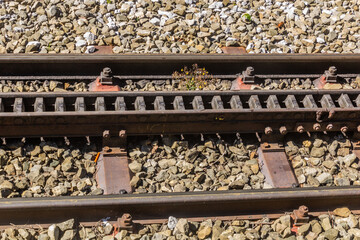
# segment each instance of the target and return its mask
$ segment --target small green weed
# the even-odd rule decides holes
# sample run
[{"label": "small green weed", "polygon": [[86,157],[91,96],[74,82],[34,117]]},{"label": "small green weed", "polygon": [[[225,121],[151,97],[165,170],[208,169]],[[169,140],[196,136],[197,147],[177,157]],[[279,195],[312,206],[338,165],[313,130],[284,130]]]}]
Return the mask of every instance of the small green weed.
[{"label": "small green weed", "polygon": [[178,80],[179,84],[182,89],[193,90],[201,90],[205,87],[209,85],[211,83],[215,81],[215,80],[212,75],[209,75],[209,72],[204,69],[206,68],[199,68],[197,64],[193,64],[191,68],[189,68],[186,66],[179,72],[175,71],[172,75],[173,80]]},{"label": "small green weed", "polygon": [[245,13],[242,15],[242,19],[243,17],[247,22],[251,22],[251,15],[247,13]]}]

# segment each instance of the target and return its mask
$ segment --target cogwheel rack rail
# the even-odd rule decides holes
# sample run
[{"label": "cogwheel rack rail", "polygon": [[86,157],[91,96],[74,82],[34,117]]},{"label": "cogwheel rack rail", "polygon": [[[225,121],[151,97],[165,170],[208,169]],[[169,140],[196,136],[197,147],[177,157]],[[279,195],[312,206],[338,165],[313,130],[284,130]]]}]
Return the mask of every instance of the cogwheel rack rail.
[{"label": "cogwheel rack rail", "polygon": [[307,90],[305,91],[216,91],[160,92],[124,92],[48,93],[0,93],[0,133],[2,137],[43,136],[101,136],[104,130],[119,131],[125,129],[128,135],[151,134],[221,133],[248,132],[268,133],[279,132],[283,134],[287,132],[320,131],[357,131],[360,115],[360,90],[336,90],[329,91]]}]

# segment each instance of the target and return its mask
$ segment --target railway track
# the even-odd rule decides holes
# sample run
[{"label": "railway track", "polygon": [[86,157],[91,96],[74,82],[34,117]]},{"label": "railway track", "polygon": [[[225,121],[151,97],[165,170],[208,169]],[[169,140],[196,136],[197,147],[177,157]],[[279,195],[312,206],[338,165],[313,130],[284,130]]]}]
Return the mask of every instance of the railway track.
[{"label": "railway track", "polygon": [[[64,138],[66,142],[75,137],[96,139],[99,153],[96,158],[96,172],[93,176],[106,196],[0,199],[1,226],[41,224],[45,225],[75,217],[79,223],[90,226],[104,218],[122,228],[130,226],[124,226],[123,214],[130,214],[135,224],[165,223],[170,216],[185,217],[194,221],[210,218],[222,220],[276,218],[303,205],[307,206],[314,217],[339,207],[347,206],[355,214],[359,214],[360,210],[356,203],[360,195],[358,186],[329,188],[325,187],[310,189],[298,188],[299,182],[289,155],[285,150],[285,137],[294,133],[306,136],[321,134],[339,133],[350,142],[349,153],[359,156],[359,137],[360,91],[356,89],[322,89],[325,83],[331,86],[353,83],[359,74],[357,66],[359,59],[358,55],[284,56],[136,56],[96,56],[77,58],[73,56],[56,57],[50,56],[20,56],[15,60],[7,56],[0,56],[0,80],[6,82],[37,81],[55,81],[76,84],[77,80],[87,84],[110,80],[98,72],[105,67],[110,67],[115,76],[111,76],[111,81],[102,85],[119,91],[100,91],[78,92],[32,92],[0,93],[0,135],[4,142],[23,138],[24,142],[40,138],[43,145],[44,139]],[[220,141],[223,135],[232,135],[240,141],[244,134],[253,134],[258,143],[249,149],[244,148],[246,153],[240,161],[255,160],[267,184],[275,189],[210,192],[197,192],[154,194],[134,194],[133,177],[141,177],[141,171],[131,171],[129,165],[130,161],[128,143],[132,137],[180,135],[180,148],[187,140],[183,140],[185,134],[202,136],[214,134]],[[121,91],[125,80],[140,81],[164,81],[170,79],[173,71],[196,62],[213,73],[215,78],[230,82],[241,88],[195,91]],[[276,81],[280,79],[308,79],[320,89],[296,90],[245,90],[264,83],[269,77]],[[32,161],[38,161],[39,155],[26,150],[21,157],[27,157]],[[237,156],[242,147],[233,145],[230,152],[227,145],[225,151]],[[146,154],[154,154],[159,146],[155,144]],[[202,151],[215,152],[215,147],[204,147]],[[333,73],[329,66],[336,66],[338,72]],[[248,71],[247,66],[255,68],[255,74]],[[15,150],[4,145],[5,151]]]}]

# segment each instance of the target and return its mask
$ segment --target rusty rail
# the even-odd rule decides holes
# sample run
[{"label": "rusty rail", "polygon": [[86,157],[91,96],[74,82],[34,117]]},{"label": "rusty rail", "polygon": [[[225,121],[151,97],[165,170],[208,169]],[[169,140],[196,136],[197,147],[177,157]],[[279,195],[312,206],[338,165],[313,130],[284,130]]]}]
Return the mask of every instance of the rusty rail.
[{"label": "rusty rail", "polygon": [[355,213],[359,213],[360,187],[337,187],[336,188],[292,189],[256,190],[247,191],[195,192],[163,194],[117,195],[76,197],[0,199],[0,225],[4,227],[10,224],[21,225],[48,224],[74,218],[84,224],[93,224],[104,218],[115,222],[125,213],[129,213],[135,222],[150,223],[165,221],[171,216],[198,219],[211,218],[234,219],[254,219],[266,217],[275,217],[298,208],[301,205],[305,205],[316,214],[333,210],[338,207],[346,206]]},{"label": "rusty rail", "polygon": [[205,68],[211,73],[215,75],[220,74],[236,74],[241,72],[248,66],[253,66],[257,74],[320,74],[331,65],[337,66],[338,74],[359,73],[358,64],[360,60],[360,54],[276,54],[238,55],[202,54],[194,55],[189,54],[183,55],[178,54],[138,55],[127,54],[122,55],[37,55],[11,54],[11,55],[0,55],[0,76],[29,76],[40,75],[44,76],[51,75],[96,75],[105,67],[110,67],[116,75],[139,75],[139,73],[149,75],[162,75],[170,74],[175,70],[179,70],[185,65],[191,66],[192,64],[196,63]]}]

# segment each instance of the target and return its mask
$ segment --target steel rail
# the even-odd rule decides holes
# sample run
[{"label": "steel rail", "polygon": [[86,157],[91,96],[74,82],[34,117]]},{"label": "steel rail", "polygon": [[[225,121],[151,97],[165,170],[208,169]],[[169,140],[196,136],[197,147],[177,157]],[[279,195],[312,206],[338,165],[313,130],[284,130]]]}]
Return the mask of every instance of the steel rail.
[{"label": "steel rail", "polygon": [[202,67],[204,67],[211,73],[215,75],[226,75],[230,73],[239,73],[244,70],[248,66],[253,66],[255,70],[255,74],[307,74],[322,73],[332,65],[336,66],[338,70],[338,74],[359,74],[358,64],[360,61],[360,54],[285,54],[233,55],[215,54],[183,55],[175,54],[163,55],[165,54],[153,55],[148,54],[140,55],[125,54],[121,55],[44,55],[39,54],[35,55],[14,54],[8,55],[0,55],[0,76],[29,76],[40,75],[44,76],[55,75],[79,75],[97,76],[103,67],[110,67],[115,75],[139,75],[139,73],[147,75],[167,75],[186,66],[190,66],[195,63]]},{"label": "steel rail", "polygon": [[18,225],[47,224],[74,218],[81,223],[95,223],[105,218],[111,221],[115,221],[125,213],[130,213],[135,221],[150,223],[164,221],[170,216],[174,216],[178,218],[225,218],[252,219],[275,216],[297,209],[301,205],[307,205],[311,211],[319,213],[331,211],[338,207],[346,206],[354,212],[359,212],[360,187],[335,187],[329,188],[322,187],[318,188],[251,190],[208,192],[197,192],[154,194],[145,194],[69,197],[0,199],[0,226],[7,226],[11,224]]},{"label": "steel rail", "polygon": [[[54,76],[50,75],[48,76],[0,76],[0,80],[21,81],[47,80],[68,81],[92,81],[98,77],[97,75],[89,76],[86,75],[82,76]],[[319,78],[322,74],[273,74],[263,75],[256,75],[257,78],[262,80],[270,78],[271,79],[281,79],[298,78],[303,79],[307,78],[314,79]],[[118,75],[114,75],[114,78],[121,80],[167,80],[172,79],[172,75],[128,75],[122,76]],[[238,77],[240,74],[229,74],[227,75],[210,75],[216,79],[225,79],[232,80]],[[344,78],[355,78],[359,74],[338,74],[339,77]]]}]

